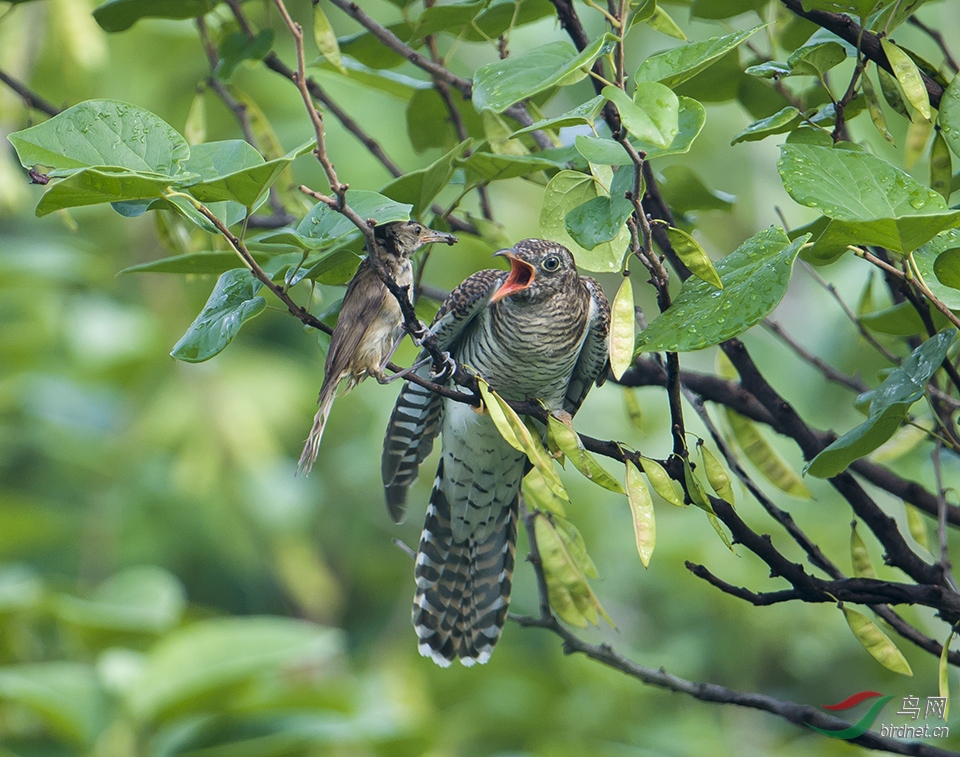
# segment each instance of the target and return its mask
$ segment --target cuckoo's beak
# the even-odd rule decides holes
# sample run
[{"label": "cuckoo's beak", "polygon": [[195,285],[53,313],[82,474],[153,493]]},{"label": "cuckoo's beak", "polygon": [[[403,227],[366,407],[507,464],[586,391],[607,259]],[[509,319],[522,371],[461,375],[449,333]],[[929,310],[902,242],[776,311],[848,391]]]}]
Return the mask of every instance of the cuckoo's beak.
[{"label": "cuckoo's beak", "polygon": [[530,287],[535,279],[536,272],[533,266],[515,255],[512,250],[501,250],[494,255],[507,257],[511,264],[511,269],[506,279],[490,298],[489,304],[493,304],[505,297]]},{"label": "cuckoo's beak", "polygon": [[426,228],[425,228],[420,238],[423,244],[439,243],[443,243],[451,246],[458,243],[459,239],[455,235]]}]

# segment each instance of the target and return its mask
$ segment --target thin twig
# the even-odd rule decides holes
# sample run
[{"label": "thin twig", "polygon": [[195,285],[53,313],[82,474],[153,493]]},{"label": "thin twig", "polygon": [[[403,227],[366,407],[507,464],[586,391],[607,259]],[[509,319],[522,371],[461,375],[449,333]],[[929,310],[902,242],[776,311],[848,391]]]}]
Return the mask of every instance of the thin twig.
[{"label": "thin twig", "polygon": [[42,97],[31,90],[24,84],[2,70],[0,70],[0,81],[20,96],[20,97],[28,107],[32,108],[52,117],[59,114],[61,110]]},{"label": "thin twig", "polygon": [[943,35],[937,30],[929,26],[923,22],[914,15],[911,15],[907,20],[908,23],[916,27],[932,38],[939,48],[944,56],[945,62],[952,70],[955,75],[960,70],[960,66],[946,45]]},{"label": "thin twig", "polygon": [[777,322],[768,318],[763,321],[763,326],[773,334],[803,360],[811,365],[821,372],[826,379],[845,386],[859,393],[867,392],[870,388],[858,378],[850,376],[839,371],[808,351],[789,336]]}]

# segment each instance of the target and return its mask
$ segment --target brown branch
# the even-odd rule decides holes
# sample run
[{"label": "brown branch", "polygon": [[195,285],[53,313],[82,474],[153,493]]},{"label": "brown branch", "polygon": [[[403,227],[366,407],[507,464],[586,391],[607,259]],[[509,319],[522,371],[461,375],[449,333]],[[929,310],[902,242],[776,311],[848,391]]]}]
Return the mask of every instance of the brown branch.
[{"label": "brown branch", "polygon": [[800,358],[815,368],[828,380],[842,385],[859,393],[867,392],[870,388],[858,378],[847,375],[835,369],[827,363],[811,353],[790,337],[778,323],[768,318],[763,321],[763,326],[794,352]]},{"label": "brown branch", "polygon": [[[842,14],[816,10],[804,11],[801,0],[780,0],[784,5],[795,14],[833,33],[850,44],[859,48],[865,57],[892,74],[892,68],[881,45],[881,36],[860,27],[851,17]],[[922,72],[920,73],[932,106],[939,109],[944,90],[941,85]]]},{"label": "brown branch", "polygon": [[960,66],[946,45],[943,35],[937,30],[927,25],[914,15],[911,15],[907,20],[908,23],[914,26],[922,31],[934,40],[944,56],[945,61],[955,74],[960,70]]},{"label": "brown branch", "polygon": [[27,106],[44,113],[49,116],[53,117],[59,114],[61,110],[42,97],[31,90],[24,84],[2,70],[0,70],[0,81],[17,94]]}]

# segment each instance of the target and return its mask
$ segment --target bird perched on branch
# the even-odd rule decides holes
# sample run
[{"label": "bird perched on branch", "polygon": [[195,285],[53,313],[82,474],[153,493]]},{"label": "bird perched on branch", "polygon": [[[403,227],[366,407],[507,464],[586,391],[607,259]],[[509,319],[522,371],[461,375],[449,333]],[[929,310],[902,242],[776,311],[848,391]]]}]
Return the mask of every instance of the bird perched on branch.
[{"label": "bird perched on branch", "polygon": [[[528,466],[525,455],[506,443],[488,415],[408,381],[401,392],[388,425],[382,460],[382,474],[389,513],[398,523],[404,515],[406,495],[438,433],[442,433],[442,452],[415,563],[416,592],[412,614],[421,652],[445,668],[457,657],[465,666],[488,661],[506,618],[514,568],[520,484]],[[603,383],[608,363],[607,342],[610,314],[608,302],[596,280],[579,276],[571,253],[558,243],[530,238],[496,254],[508,257],[511,271],[483,270],[469,277],[446,298],[431,328],[440,349],[448,350],[458,363],[474,371],[506,400],[540,399],[553,412],[575,414],[594,383]]]},{"label": "bird perched on branch", "polygon": [[325,425],[339,386],[346,379],[344,391],[349,391],[369,375],[380,381],[385,381],[384,368],[395,348],[401,335],[402,316],[399,304],[380,278],[371,256],[375,255],[383,271],[412,298],[413,278],[411,255],[426,244],[441,242],[451,245],[459,241],[454,235],[432,230],[415,221],[382,224],[375,228],[376,249],[361,264],[347,288],[325,361],[325,374],[318,398],[319,407],[298,464],[298,471],[309,472],[316,459]]}]

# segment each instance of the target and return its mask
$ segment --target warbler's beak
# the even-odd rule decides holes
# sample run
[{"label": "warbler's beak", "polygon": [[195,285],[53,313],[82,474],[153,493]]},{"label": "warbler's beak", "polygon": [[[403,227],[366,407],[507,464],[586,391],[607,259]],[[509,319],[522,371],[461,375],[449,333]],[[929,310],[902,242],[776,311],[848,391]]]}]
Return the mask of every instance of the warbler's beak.
[{"label": "warbler's beak", "polygon": [[506,279],[490,298],[489,304],[491,305],[503,298],[530,287],[535,279],[536,273],[533,266],[515,255],[513,251],[508,249],[499,251],[494,255],[507,257],[511,265],[511,269]]},{"label": "warbler's beak", "polygon": [[430,229],[425,229],[421,235],[421,241],[423,244],[440,243],[444,243],[451,246],[458,243],[459,239],[455,235]]}]

